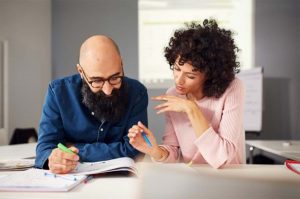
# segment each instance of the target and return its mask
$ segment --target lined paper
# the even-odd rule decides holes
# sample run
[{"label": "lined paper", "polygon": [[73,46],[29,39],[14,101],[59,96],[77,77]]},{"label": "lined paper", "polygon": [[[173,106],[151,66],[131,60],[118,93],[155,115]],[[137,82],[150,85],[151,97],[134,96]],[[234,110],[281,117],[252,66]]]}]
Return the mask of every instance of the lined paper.
[{"label": "lined paper", "polygon": [[8,175],[4,177],[0,178],[0,190],[3,191],[67,191],[71,189],[83,181],[87,177],[84,175],[78,175],[76,176],[67,174],[65,175],[55,175],[50,172],[46,170],[32,168],[25,171],[16,172]]}]

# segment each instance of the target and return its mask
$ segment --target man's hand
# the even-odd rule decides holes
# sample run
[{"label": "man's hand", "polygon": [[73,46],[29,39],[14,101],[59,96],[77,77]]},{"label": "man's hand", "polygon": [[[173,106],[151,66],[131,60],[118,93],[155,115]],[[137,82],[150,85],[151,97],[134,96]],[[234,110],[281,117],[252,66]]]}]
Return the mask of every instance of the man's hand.
[{"label": "man's hand", "polygon": [[63,151],[58,148],[53,149],[48,159],[48,165],[51,172],[58,174],[63,174],[68,173],[76,168],[77,165],[79,160],[79,156],[77,155],[78,151],[78,149],[74,147],[70,147],[70,148],[75,154],[68,153]]}]

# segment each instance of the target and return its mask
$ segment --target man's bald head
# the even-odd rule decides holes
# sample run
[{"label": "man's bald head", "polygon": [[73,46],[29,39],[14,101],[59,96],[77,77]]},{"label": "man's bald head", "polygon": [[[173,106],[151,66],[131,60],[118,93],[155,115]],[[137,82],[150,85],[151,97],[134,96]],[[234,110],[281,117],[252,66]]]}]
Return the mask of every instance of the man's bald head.
[{"label": "man's bald head", "polygon": [[96,64],[100,62],[105,62],[112,59],[116,60],[121,61],[121,57],[119,49],[116,43],[110,38],[106,36],[102,35],[97,35],[89,37],[86,41],[85,39],[84,43],[81,45],[79,59],[79,63],[84,66],[85,66],[89,65],[84,63],[88,63],[93,62],[93,64]]},{"label": "man's bald head", "polygon": [[[117,44],[110,38],[106,36],[102,35],[96,35],[87,39],[81,46],[80,51],[79,64],[77,65],[77,69],[80,74],[82,78],[85,77],[85,81],[89,82],[93,80],[106,79],[111,77],[122,76],[124,75],[123,72],[122,60],[120,54]],[[96,88],[89,85],[91,90],[94,92],[99,92],[97,91],[102,90],[106,95],[110,95],[113,89],[118,89],[122,84],[112,85],[107,82],[101,87],[103,88]]]}]

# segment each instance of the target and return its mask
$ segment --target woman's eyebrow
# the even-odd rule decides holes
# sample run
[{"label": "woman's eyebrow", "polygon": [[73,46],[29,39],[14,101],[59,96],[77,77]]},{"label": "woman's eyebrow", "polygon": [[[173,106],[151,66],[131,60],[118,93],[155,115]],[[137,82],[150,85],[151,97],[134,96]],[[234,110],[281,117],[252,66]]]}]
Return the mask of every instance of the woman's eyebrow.
[{"label": "woman's eyebrow", "polygon": [[[197,75],[197,73],[195,72],[184,72],[184,74]],[[176,66],[180,68],[180,67],[176,62],[175,65]]]}]

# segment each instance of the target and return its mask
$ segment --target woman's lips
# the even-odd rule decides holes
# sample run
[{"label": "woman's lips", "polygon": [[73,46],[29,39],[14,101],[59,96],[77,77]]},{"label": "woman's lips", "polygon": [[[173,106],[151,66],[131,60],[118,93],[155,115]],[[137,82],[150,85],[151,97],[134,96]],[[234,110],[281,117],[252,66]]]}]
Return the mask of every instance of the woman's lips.
[{"label": "woman's lips", "polygon": [[179,91],[184,91],[184,87],[178,86],[176,86],[176,89]]}]

